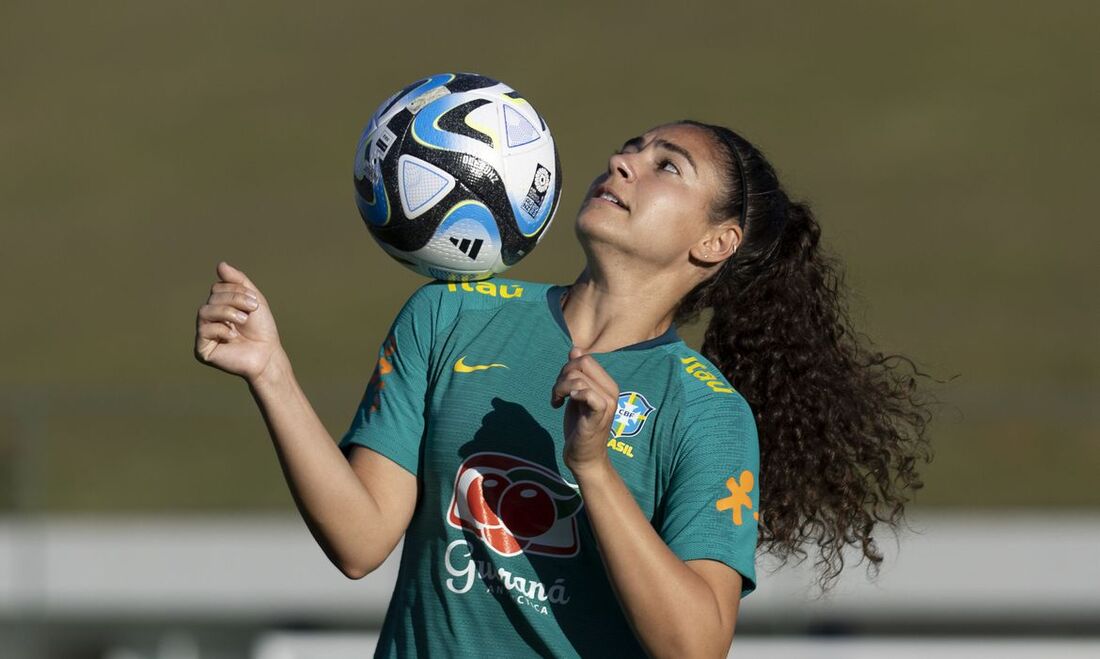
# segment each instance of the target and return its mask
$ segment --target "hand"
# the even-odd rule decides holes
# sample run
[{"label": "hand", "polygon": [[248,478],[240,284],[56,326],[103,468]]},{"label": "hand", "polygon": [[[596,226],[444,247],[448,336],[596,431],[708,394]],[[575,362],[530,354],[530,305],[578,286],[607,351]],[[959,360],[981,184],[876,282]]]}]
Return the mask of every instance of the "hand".
[{"label": "hand", "polygon": [[214,283],[206,303],[198,309],[195,348],[195,356],[201,362],[229,373],[245,377],[250,383],[258,379],[272,363],[274,355],[282,350],[273,316],[265,298],[245,274],[223,261],[217,265],[218,282]]},{"label": "hand", "polygon": [[567,466],[574,472],[595,466],[604,466],[609,463],[606,446],[618,404],[619,390],[617,384],[596,360],[590,355],[585,355],[581,349],[574,347],[569,354],[569,360],[562,369],[552,391],[551,405],[556,409],[567,400],[564,423],[565,440],[564,459]]}]

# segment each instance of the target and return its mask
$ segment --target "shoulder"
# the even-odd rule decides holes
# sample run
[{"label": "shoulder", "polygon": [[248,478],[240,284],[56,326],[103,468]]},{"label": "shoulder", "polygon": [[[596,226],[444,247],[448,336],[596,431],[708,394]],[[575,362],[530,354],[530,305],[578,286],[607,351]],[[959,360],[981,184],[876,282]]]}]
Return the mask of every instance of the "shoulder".
[{"label": "shoulder", "polygon": [[681,341],[664,347],[668,358],[674,365],[682,394],[682,404],[689,418],[702,414],[712,415],[719,412],[724,415],[747,416],[751,421],[752,412],[747,401],[728,381],[717,366],[704,356]]},{"label": "shoulder", "polygon": [[759,458],[757,428],[754,413],[745,397],[732,386],[718,368],[704,356],[682,343],[668,346],[667,350],[677,369],[681,395],[680,404],[672,423],[672,432],[676,456],[694,455],[704,460],[715,460],[722,455],[734,456],[740,463],[750,466],[758,464]]}]

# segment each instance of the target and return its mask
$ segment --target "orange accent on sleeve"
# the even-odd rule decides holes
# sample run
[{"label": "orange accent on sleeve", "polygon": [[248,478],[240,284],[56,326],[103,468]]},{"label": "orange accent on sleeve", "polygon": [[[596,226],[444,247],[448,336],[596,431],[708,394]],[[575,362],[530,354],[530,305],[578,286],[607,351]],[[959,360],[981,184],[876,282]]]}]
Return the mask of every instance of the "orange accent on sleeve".
[{"label": "orange accent on sleeve", "polygon": [[[716,503],[717,511],[732,510],[732,520],[735,525],[739,526],[743,524],[742,507],[752,510],[752,502],[749,494],[754,486],[754,477],[751,471],[745,470],[741,473],[740,484],[736,477],[730,477],[725,483],[730,495],[720,499]],[[758,512],[753,512],[753,518],[758,520]]]}]

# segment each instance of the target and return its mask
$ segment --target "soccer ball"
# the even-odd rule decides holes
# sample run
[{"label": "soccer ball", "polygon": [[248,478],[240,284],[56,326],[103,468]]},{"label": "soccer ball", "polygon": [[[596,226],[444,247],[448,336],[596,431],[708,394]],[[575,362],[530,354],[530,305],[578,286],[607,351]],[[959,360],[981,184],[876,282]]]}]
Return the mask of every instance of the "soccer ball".
[{"label": "soccer ball", "polygon": [[371,234],[385,251],[402,264],[425,276],[448,281],[482,280],[507,269],[531,252],[547,231],[557,207],[562,186],[561,169],[555,143],[544,120],[524,98],[508,86],[485,76],[467,73],[445,74],[424,78],[397,92],[379,106],[360,136],[353,165],[357,207]]}]

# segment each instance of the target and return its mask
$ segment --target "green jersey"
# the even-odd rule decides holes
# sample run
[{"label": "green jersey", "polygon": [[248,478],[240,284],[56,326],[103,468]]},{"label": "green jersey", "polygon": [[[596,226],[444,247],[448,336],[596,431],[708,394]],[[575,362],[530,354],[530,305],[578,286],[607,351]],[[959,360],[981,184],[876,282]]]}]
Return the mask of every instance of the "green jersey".
[{"label": "green jersey", "polygon": [[[346,454],[357,443],[389,458],[419,478],[419,498],[404,540],[398,579],[385,620],[376,656],[644,656],[609,582],[577,483],[563,461],[563,409],[550,406],[551,390],[573,344],[560,307],[566,287],[496,278],[478,283],[428,283],[413,294],[398,315],[379,352],[378,363],[350,429],[339,444]],[[759,447],[751,408],[709,361],[683,343],[672,327],[664,336],[594,356],[622,390],[607,446],[612,463],[657,533],[681,560],[710,559],[724,563],[742,574],[744,598],[755,589],[754,557],[757,543]]]}]

